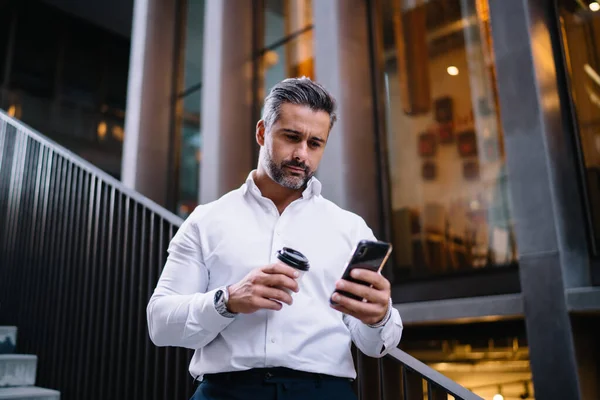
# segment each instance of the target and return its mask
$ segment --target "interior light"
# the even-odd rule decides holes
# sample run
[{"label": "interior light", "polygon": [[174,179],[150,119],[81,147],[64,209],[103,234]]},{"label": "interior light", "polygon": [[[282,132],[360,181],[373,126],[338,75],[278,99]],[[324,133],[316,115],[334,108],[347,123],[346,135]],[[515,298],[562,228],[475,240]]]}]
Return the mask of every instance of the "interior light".
[{"label": "interior light", "polygon": [[16,109],[15,105],[11,105],[8,109],[8,111],[7,112],[10,117],[15,117],[16,113]]},{"label": "interior light", "polygon": [[495,394],[497,395],[494,395],[493,400],[504,400],[504,399],[503,395],[499,394]]},{"label": "interior light", "polygon": [[455,76],[459,74],[459,69],[455,66],[449,66],[447,69],[448,74],[452,76]]},{"label": "interior light", "polygon": [[264,55],[264,66],[267,70],[268,69],[274,66],[279,62],[279,58],[278,54],[274,51],[267,51]]},{"label": "interior light", "polygon": [[99,123],[97,130],[98,137],[100,140],[104,140],[107,130],[107,124],[103,121]]},{"label": "interior light", "polygon": [[123,128],[117,125],[114,125],[112,129],[112,136],[119,141],[121,141],[122,143],[124,136],[124,132]]},{"label": "interior light", "polygon": [[590,3],[589,6],[590,10],[594,12],[599,11],[600,9],[600,5],[599,3],[594,1],[595,2]]}]

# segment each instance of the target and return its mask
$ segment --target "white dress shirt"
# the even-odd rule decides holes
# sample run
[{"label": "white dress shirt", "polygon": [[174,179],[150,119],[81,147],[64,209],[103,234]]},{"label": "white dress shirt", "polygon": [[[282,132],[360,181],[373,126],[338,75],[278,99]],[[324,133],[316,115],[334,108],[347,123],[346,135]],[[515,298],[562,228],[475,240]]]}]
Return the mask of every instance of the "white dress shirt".
[{"label": "white dress shirt", "polygon": [[[340,208],[320,195],[321,183],[313,177],[300,198],[289,205],[280,216],[273,201],[262,196],[250,173],[245,184],[214,202],[198,206],[182,225],[169,245],[169,255],[160,279],[147,307],[147,314],[150,338],[158,346],[178,346],[196,350],[189,367],[191,375],[200,380],[204,374],[270,367],[286,367],[298,370],[350,378],[356,377],[351,351],[352,340],[363,353],[373,357],[381,357],[399,344],[402,331],[402,322],[397,310],[393,309],[390,320],[381,328],[373,328],[352,317],[330,308],[329,299],[355,245],[362,239],[376,240],[372,232],[361,217]],[[214,294],[219,287],[238,282],[253,269],[276,262],[276,252],[283,247],[290,247],[303,253],[309,260],[310,270],[304,275],[298,293],[293,293],[293,305],[284,304],[280,311],[260,310],[252,314],[240,314],[233,318],[222,317],[214,307]]]}]

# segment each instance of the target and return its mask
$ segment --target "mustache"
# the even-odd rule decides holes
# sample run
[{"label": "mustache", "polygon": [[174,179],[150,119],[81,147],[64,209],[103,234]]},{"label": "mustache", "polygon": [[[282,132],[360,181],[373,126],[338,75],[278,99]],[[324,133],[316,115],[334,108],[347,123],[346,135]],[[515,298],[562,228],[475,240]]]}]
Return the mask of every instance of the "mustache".
[{"label": "mustache", "polygon": [[300,168],[304,170],[306,172],[308,169],[305,163],[294,160],[290,160],[292,161],[283,162],[282,167],[289,166],[289,167]]}]

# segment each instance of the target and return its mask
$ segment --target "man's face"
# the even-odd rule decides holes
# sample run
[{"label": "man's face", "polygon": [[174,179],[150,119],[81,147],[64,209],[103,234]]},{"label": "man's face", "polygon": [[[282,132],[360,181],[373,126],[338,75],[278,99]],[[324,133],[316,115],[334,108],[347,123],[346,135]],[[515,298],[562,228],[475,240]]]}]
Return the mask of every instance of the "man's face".
[{"label": "man's face", "polygon": [[257,141],[262,147],[260,161],[272,180],[287,188],[295,190],[301,189],[315,173],[321,160],[329,133],[330,117],[326,112],[312,110],[306,106],[284,103],[280,110],[280,118],[266,131],[263,123],[259,122],[257,132]]}]

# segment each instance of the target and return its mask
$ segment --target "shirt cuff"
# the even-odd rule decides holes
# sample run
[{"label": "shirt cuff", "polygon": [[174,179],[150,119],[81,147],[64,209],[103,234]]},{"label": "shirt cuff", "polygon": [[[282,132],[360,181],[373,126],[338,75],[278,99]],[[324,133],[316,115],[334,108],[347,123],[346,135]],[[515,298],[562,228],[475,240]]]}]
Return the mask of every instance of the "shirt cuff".
[{"label": "shirt cuff", "polygon": [[385,318],[379,323],[378,323],[376,328],[375,325],[362,324],[364,328],[360,330],[363,332],[363,337],[368,338],[374,342],[376,341],[380,343],[381,347],[378,351],[378,353],[382,354],[397,346],[400,338],[398,331],[402,331],[403,326],[402,321],[398,312],[391,303]]},{"label": "shirt cuff", "polygon": [[218,333],[225,329],[230,324],[236,319],[223,316],[217,312],[214,302],[214,296],[218,289],[213,290],[205,293],[197,293],[193,302],[195,312],[192,313],[197,324],[200,325],[209,332]]},{"label": "shirt cuff", "polygon": [[392,307],[390,317],[388,321],[381,329],[380,336],[384,344],[384,349],[388,349],[396,347],[399,341],[400,341],[400,337],[403,327],[402,321],[399,314],[397,310]]},{"label": "shirt cuff", "polygon": [[384,326],[389,320],[391,316],[393,307],[392,299],[390,297],[387,310],[385,315],[382,320],[374,324],[369,324],[367,325],[371,328],[379,328]]}]

